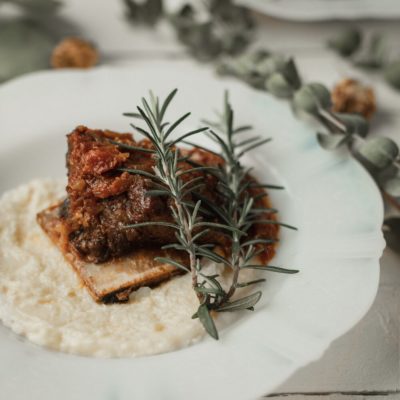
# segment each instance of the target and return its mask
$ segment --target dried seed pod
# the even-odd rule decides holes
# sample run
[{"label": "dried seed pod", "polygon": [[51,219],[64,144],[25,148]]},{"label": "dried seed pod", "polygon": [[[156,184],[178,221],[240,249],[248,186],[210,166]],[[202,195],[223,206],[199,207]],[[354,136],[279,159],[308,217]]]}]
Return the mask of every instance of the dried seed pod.
[{"label": "dried seed pod", "polygon": [[363,85],[356,80],[346,78],[339,82],[334,88],[332,92],[333,111],[344,113],[357,113],[363,115],[366,119],[371,119],[376,110],[376,100],[372,88]]},{"label": "dried seed pod", "polygon": [[95,65],[98,61],[99,56],[97,51],[92,44],[79,38],[69,37],[61,41],[53,50],[51,58],[51,64],[53,68],[89,68]]}]

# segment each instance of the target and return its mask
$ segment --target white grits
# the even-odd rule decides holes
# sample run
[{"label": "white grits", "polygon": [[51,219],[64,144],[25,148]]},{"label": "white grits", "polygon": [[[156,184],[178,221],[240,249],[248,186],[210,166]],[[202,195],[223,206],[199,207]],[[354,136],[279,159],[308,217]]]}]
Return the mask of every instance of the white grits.
[{"label": "white grits", "polygon": [[59,250],[51,242],[36,222],[36,214],[64,196],[65,191],[63,182],[46,180],[36,180],[5,193],[0,200],[0,320],[16,333],[26,337],[32,342],[56,350],[78,354],[105,357],[132,357],[170,351],[187,346],[200,339],[205,334],[199,320],[192,320],[191,316],[199,305],[191,286],[189,275],[175,278],[154,289],[143,288],[131,296],[131,300],[126,304],[103,305],[95,303],[80,282],[71,267],[67,264]]}]

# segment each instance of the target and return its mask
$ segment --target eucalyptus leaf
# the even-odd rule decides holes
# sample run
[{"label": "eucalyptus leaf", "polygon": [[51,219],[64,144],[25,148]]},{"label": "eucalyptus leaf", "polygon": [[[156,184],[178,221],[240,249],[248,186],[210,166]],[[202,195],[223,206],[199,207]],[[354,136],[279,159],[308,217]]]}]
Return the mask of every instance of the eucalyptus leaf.
[{"label": "eucalyptus leaf", "polygon": [[301,84],[301,80],[295,63],[293,59],[294,58],[289,58],[285,63],[281,69],[278,71],[280,72],[284,75],[288,82],[291,84],[292,88],[296,90],[300,88]]},{"label": "eucalyptus leaf", "polygon": [[317,135],[317,140],[321,147],[322,147],[327,150],[332,150],[336,149],[350,141],[351,135],[337,134],[326,134],[318,132]]},{"label": "eucalyptus leaf", "polygon": [[288,98],[292,96],[293,90],[290,84],[282,74],[277,71],[267,78],[265,86],[268,91],[272,94],[277,97],[284,98]]},{"label": "eucalyptus leaf", "polygon": [[[251,15],[248,10],[243,7],[237,5],[231,0],[210,0],[206,2],[200,2],[194,6],[185,4],[177,14],[170,16],[170,20],[177,33],[178,39],[187,46],[188,50],[197,58],[205,61],[214,60],[218,55],[225,54],[235,55],[241,53],[248,45],[252,37],[254,23]],[[221,72],[224,70],[220,67]]]},{"label": "eucalyptus leaf", "polygon": [[286,63],[286,59],[287,58],[282,55],[278,54],[274,54],[267,57],[260,62],[256,65],[256,72],[265,77],[267,77],[275,72],[279,72],[280,71],[284,68]]},{"label": "eucalyptus leaf", "polygon": [[388,180],[382,185],[385,192],[391,196],[396,198],[400,198],[400,177],[395,177]]},{"label": "eucalyptus leaf", "polygon": [[362,40],[362,36],[360,30],[353,28],[349,28],[351,29],[346,29],[339,32],[337,36],[328,40],[328,46],[337,52],[341,55],[347,57],[353,54],[360,46]]},{"label": "eucalyptus leaf", "polygon": [[22,74],[34,71],[48,68],[51,52],[58,40],[38,23],[31,20],[17,18],[0,22],[0,52],[1,56],[0,69],[0,82],[1,82]]},{"label": "eucalyptus leaf", "polygon": [[252,64],[258,64],[269,57],[270,55],[271,57],[271,53],[269,50],[265,49],[257,49],[248,54],[247,57]]},{"label": "eucalyptus leaf", "polygon": [[379,69],[382,67],[383,63],[382,61],[370,56],[364,56],[357,58],[354,62],[355,65],[361,68],[373,70],[371,69]]},{"label": "eucalyptus leaf", "polygon": [[214,36],[212,32],[212,24],[209,20],[203,23],[191,24],[190,28],[186,27],[178,32],[178,38],[186,45],[193,56],[201,60],[206,61],[213,59],[222,52],[222,46],[220,41],[216,38]]},{"label": "eucalyptus leaf", "polygon": [[386,66],[384,70],[384,76],[386,81],[393,87],[398,90],[400,90],[400,60],[391,63]]},{"label": "eucalyptus leaf", "polygon": [[208,308],[206,304],[201,304],[198,309],[197,314],[197,316],[208,334],[212,337],[217,340],[219,339],[218,332],[216,328],[215,324],[211,316]]},{"label": "eucalyptus leaf", "polygon": [[384,236],[388,247],[400,255],[400,217],[390,217],[385,219],[383,229]]},{"label": "eucalyptus leaf", "polygon": [[358,135],[364,138],[368,135],[369,129],[369,124],[367,120],[362,116],[358,114],[338,113],[334,113],[335,117],[336,116],[346,125],[347,131],[350,134],[356,133]]},{"label": "eucalyptus leaf", "polygon": [[384,137],[376,137],[368,140],[362,144],[358,150],[358,154],[371,165],[380,170],[382,170],[390,166],[393,162],[399,155],[399,148],[397,144],[392,140],[388,138]]},{"label": "eucalyptus leaf", "polygon": [[303,85],[299,90],[294,93],[292,104],[295,111],[299,111],[307,113],[313,115],[317,115],[319,107],[326,109],[330,108],[332,104],[330,91],[323,85],[319,83],[311,83]]},{"label": "eucalyptus leaf", "polygon": [[293,89],[298,89],[301,84],[299,75],[295,64],[293,59],[277,54],[279,55],[274,54],[274,55],[265,56],[261,61],[255,64],[255,72],[259,75],[267,79],[275,73],[280,73],[288,83]]},{"label": "eucalyptus leaf", "polygon": [[250,59],[243,57],[236,57],[226,56],[217,61],[216,68],[218,74],[225,75],[232,75],[237,77],[245,81],[247,77],[252,74],[252,70],[254,66]]},{"label": "eucalyptus leaf", "polygon": [[132,0],[123,0],[125,4],[126,8],[126,15],[128,19],[137,23],[143,23],[149,25],[153,25],[159,20],[163,13],[163,0],[146,0],[142,1]]},{"label": "eucalyptus leaf", "polygon": [[56,12],[62,4],[61,1],[53,0],[3,0],[4,3],[11,3],[18,6],[22,8],[26,14],[27,14],[31,17],[38,17],[42,18],[45,17],[49,17],[48,13],[49,14]]},{"label": "eucalyptus leaf", "polygon": [[386,56],[386,50],[383,37],[381,34],[374,34],[369,41],[369,43],[366,53],[362,54],[355,59],[355,64],[361,68],[374,69],[378,69],[382,67],[384,63]]}]

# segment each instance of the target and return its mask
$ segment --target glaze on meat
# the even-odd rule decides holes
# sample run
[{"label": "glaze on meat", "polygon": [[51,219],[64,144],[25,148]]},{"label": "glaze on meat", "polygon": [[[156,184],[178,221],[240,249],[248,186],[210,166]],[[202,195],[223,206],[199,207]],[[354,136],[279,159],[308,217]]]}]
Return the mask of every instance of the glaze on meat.
[{"label": "glaze on meat", "polygon": [[[139,248],[156,247],[176,241],[173,229],[161,225],[136,228],[125,228],[130,224],[151,221],[172,221],[169,200],[166,196],[156,197],[146,195],[152,184],[151,180],[140,175],[134,175],[119,170],[123,168],[138,169],[153,173],[154,161],[153,155],[139,150],[128,150],[109,141],[147,149],[152,147],[148,140],[135,141],[131,134],[120,134],[110,131],[92,130],[80,125],[68,137],[67,169],[68,173],[67,198],[60,210],[60,217],[63,222],[64,247],[75,252],[84,261],[98,263],[106,262],[113,258],[124,256]],[[221,159],[213,154],[196,148],[189,150],[181,150],[182,154],[190,156],[190,160],[203,165],[214,165],[221,163]],[[200,194],[213,202],[220,202],[216,189],[216,179],[209,174],[203,174],[206,183]],[[277,225],[261,224],[253,227],[252,237],[276,238],[277,234]],[[211,232],[207,240],[222,246],[227,246],[226,237],[220,232]],[[274,246],[265,246],[264,259],[269,259],[273,256]],[[268,205],[265,198],[257,201],[257,207]],[[201,173],[184,174],[185,179],[192,179]],[[182,161],[181,168],[193,168],[191,164]],[[263,193],[263,189],[252,189],[253,194]]]}]

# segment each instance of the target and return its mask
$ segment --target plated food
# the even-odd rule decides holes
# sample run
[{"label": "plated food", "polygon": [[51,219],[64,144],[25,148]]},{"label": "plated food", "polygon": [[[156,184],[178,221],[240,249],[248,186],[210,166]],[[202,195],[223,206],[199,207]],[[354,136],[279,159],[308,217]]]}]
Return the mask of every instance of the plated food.
[{"label": "plated food", "polygon": [[[66,355],[21,340],[0,323],[0,357],[2,396],[6,398],[31,398],[69,400],[78,394],[83,398],[164,398],[173,400],[204,399],[212,392],[214,397],[235,399],[255,398],[271,392],[297,369],[318,358],[333,340],[352,327],[366,312],[374,299],[379,279],[379,258],[384,246],[381,229],[383,215],[381,197],[370,177],[354,160],[321,150],[313,133],[293,116],[287,105],[263,93],[248,88],[232,79],[217,79],[209,69],[187,61],[139,62],[128,68],[103,67],[87,71],[53,71],[27,76],[0,87],[0,191],[4,193],[26,182],[45,177],[47,183],[40,195],[28,187],[9,197],[8,206],[2,202],[0,229],[9,240],[0,242],[0,264],[9,266],[0,286],[7,281],[12,288],[6,298],[0,291],[0,312],[7,325],[21,333],[29,323],[33,341],[40,343],[40,336],[50,337],[51,321],[65,333],[53,335],[56,345],[62,339],[63,351],[91,354],[102,356],[119,353],[123,358],[107,359]],[[65,170],[66,134],[79,124],[125,132],[131,119],[121,118],[121,111],[132,110],[140,101],[139,95],[152,88],[165,96],[171,88],[171,82],[181,89],[170,110],[172,117],[179,118],[179,111],[193,110],[193,115],[183,127],[187,130],[196,128],[198,121],[220,108],[221,94],[228,87],[236,113],[236,120],[242,124],[252,123],[255,132],[274,139],[267,145],[256,149],[243,158],[243,164],[254,168],[252,172],[259,182],[282,184],[286,190],[267,190],[272,207],[279,208],[278,220],[294,224],[299,230],[279,229],[279,245],[270,264],[300,268],[301,272],[293,276],[260,271],[259,275],[268,281],[256,286],[252,290],[263,289],[263,294],[254,312],[218,313],[216,324],[220,334],[219,342],[205,336],[202,324],[189,318],[199,305],[188,274],[179,275],[150,291],[144,288],[132,293],[139,307],[130,302],[103,305],[94,301],[85,287],[81,287],[77,275],[36,221],[37,214],[66,196]],[[171,323],[157,336],[152,323],[148,324],[149,330],[144,330],[140,317],[147,306],[156,312],[147,314],[154,323],[165,317]],[[151,357],[124,358],[135,353],[119,344],[131,338],[136,350],[146,348],[166,353]],[[31,296],[39,284],[46,284],[48,292],[41,290],[44,302],[40,306]],[[27,244],[37,242],[38,248],[18,253],[18,236]],[[214,151],[218,148],[202,135],[191,140]],[[179,351],[165,351],[188,345],[181,338],[196,336],[203,339]],[[66,301],[56,307],[45,301],[50,299]],[[103,317],[94,318],[93,308],[101,311]],[[10,205],[15,197],[22,199],[17,206]],[[51,266],[52,273],[44,274],[44,265]],[[16,226],[21,221],[28,221],[23,230]],[[164,296],[170,300],[153,307]],[[139,138],[137,130],[132,128],[135,140]],[[29,240],[20,232],[29,232]],[[16,261],[25,268],[15,268]],[[62,180],[56,187],[53,179]],[[188,290],[175,291],[177,286]]]},{"label": "plated food", "polygon": [[[9,260],[2,260],[0,266],[3,282],[0,289],[7,301],[19,311],[30,309],[29,316],[17,317],[0,311],[0,317],[15,330],[36,342],[56,349],[88,355],[133,356],[173,350],[198,340],[202,333],[200,325],[217,340],[218,332],[214,321],[218,313],[253,309],[261,296],[261,290],[249,294],[248,287],[261,283],[260,271],[294,273],[298,271],[267,265],[274,255],[280,226],[291,227],[278,221],[275,208],[271,207],[267,189],[283,189],[277,186],[260,184],[241,163],[241,156],[270,140],[256,136],[242,137],[250,126],[234,127],[233,110],[226,98],[223,121],[209,124],[215,128],[199,128],[173,137],[172,133],[189,114],[172,123],[164,121],[165,113],[176,92],[172,91],[163,103],[152,96],[152,106],[144,99],[138,115],[148,128],[133,127],[146,138],[136,141],[130,133],[123,134],[79,126],[67,135],[68,148],[66,159],[68,183],[64,194],[58,182],[37,181],[8,192],[1,201],[4,225],[10,220],[10,228],[2,230],[2,245],[14,248]],[[21,275],[28,275],[29,261],[39,265],[40,275],[29,291],[29,305],[15,294],[21,286]],[[188,148],[187,139],[199,133],[208,134],[221,145],[221,154],[197,145]],[[64,292],[59,291],[61,284],[70,275],[66,263],[73,269],[82,286],[76,287],[69,281]],[[105,318],[122,319],[116,326],[106,323]],[[43,319],[40,315],[44,308],[51,311],[50,317]],[[76,330],[85,332],[85,339],[76,340]],[[63,324],[64,309],[69,309],[68,323]],[[106,345],[102,343],[104,338],[111,342]],[[34,215],[42,231],[34,223]],[[36,325],[32,324],[32,316],[36,317]],[[51,240],[49,245],[43,233]]]}]

